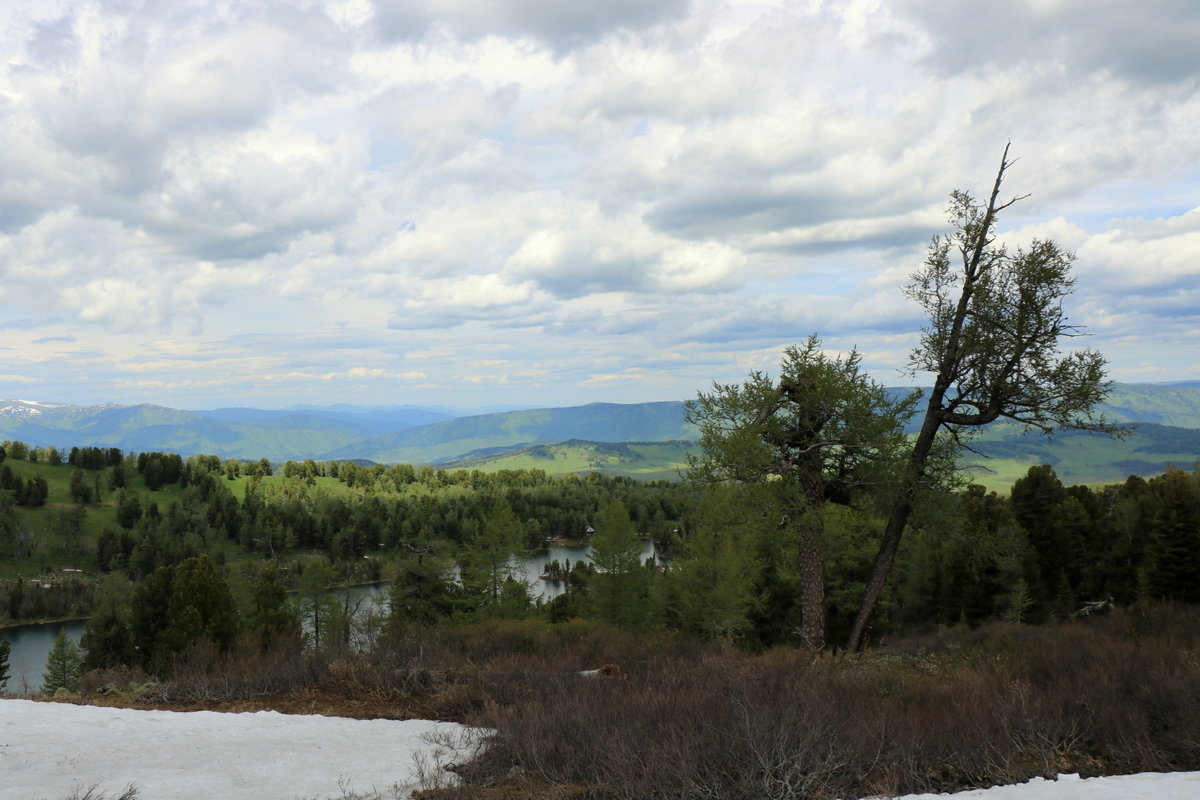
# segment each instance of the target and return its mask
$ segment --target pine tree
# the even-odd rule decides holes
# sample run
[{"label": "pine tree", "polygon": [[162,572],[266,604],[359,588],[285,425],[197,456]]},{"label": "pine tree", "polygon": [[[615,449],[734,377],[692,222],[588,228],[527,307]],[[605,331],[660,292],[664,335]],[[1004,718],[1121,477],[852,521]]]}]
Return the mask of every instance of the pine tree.
[{"label": "pine tree", "polygon": [[902,425],[915,408],[916,394],[896,401],[861,369],[861,356],[853,349],[845,358],[825,355],[820,338],[812,336],[802,345],[785,348],[777,381],[758,371],[741,384],[717,384],[685,405],[685,417],[699,429],[701,454],[690,458],[689,479],[706,486],[726,483],[761,485],[770,489],[779,512],[776,524],[794,534],[800,580],[800,638],[806,647],[817,652],[825,647],[826,623],[822,509],[827,501],[886,485],[893,465],[906,444]]},{"label": "pine tree", "polygon": [[60,629],[46,662],[44,680],[41,689],[44,695],[52,696],[61,688],[72,692],[77,688],[82,666],[82,655],[78,645],[67,636],[65,629]]},{"label": "pine tree", "polygon": [[308,617],[308,629],[312,634],[314,647],[320,648],[325,641],[336,609],[336,602],[329,593],[329,589],[336,576],[335,572],[324,560],[314,559],[306,563],[300,578],[299,591],[302,613]]},{"label": "pine tree", "polygon": [[593,538],[591,559],[598,571],[593,581],[593,590],[597,609],[604,620],[619,624],[632,624],[644,617],[646,583],[644,570],[640,560],[642,545],[627,509],[619,500],[613,499],[603,509],[597,522],[597,532]]},{"label": "pine tree", "polygon": [[1026,615],[1033,602],[1028,590],[1025,580],[1021,578],[1016,582],[1010,595],[1009,608],[1006,616],[1009,621],[1020,624],[1025,621]]},{"label": "pine tree", "polygon": [[260,570],[251,592],[253,606],[250,622],[250,628],[259,634],[264,642],[273,637],[296,636],[300,630],[299,620],[295,612],[289,607],[286,589],[280,581],[278,570],[274,565]]},{"label": "pine tree", "polygon": [[412,626],[431,627],[452,616],[463,604],[462,592],[454,583],[450,571],[432,558],[421,556],[415,559],[407,559],[399,564],[392,585],[390,596],[390,623],[397,628]]},{"label": "pine tree", "polygon": [[702,498],[697,528],[683,545],[683,558],[677,559],[665,580],[663,615],[682,629],[695,632],[709,638],[730,641],[740,640],[752,627],[750,612],[755,600],[754,593],[763,573],[762,565],[755,560],[756,541],[764,524],[759,487],[731,486],[714,486]]},{"label": "pine tree", "polygon": [[121,573],[111,573],[102,579],[97,589],[96,608],[86,625],[81,638],[80,645],[84,653],[83,666],[85,670],[133,664],[135,655],[132,636],[129,626],[130,604],[133,587],[129,580]]},{"label": "pine tree", "polygon": [[469,549],[460,555],[460,567],[464,588],[480,597],[484,605],[498,603],[506,578],[514,577],[515,569],[511,561],[512,554],[522,548],[525,542],[525,527],[506,499],[502,497],[497,499],[484,517],[480,529],[471,540]]},{"label": "pine tree", "polygon": [[1154,598],[1179,602],[1194,603],[1200,602],[1200,474],[1192,476],[1174,468],[1150,483],[1155,502],[1145,524],[1150,536],[1149,590]]}]

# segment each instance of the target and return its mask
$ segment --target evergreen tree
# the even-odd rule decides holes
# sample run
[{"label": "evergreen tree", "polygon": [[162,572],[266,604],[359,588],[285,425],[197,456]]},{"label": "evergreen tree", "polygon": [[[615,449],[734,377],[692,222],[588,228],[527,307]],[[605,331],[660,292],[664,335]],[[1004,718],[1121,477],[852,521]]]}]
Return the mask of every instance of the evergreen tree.
[{"label": "evergreen tree", "polygon": [[1067,498],[1066,490],[1050,465],[1031,466],[1026,474],[1015,482],[1010,493],[1010,501],[1014,517],[1025,531],[1034,556],[1031,562],[1037,566],[1027,574],[1028,590],[1036,606],[1046,607],[1074,564],[1073,549],[1060,520],[1059,507]]},{"label": "evergreen tree", "polygon": [[142,509],[139,497],[123,488],[119,490],[116,513],[116,522],[125,529],[132,529],[142,517]]},{"label": "evergreen tree", "polygon": [[69,483],[69,492],[73,501],[81,505],[92,503],[93,495],[92,487],[86,483],[83,471],[79,469],[75,469],[71,475]]},{"label": "evergreen tree", "polygon": [[132,634],[129,625],[132,584],[122,573],[111,573],[102,579],[98,588],[96,608],[86,624],[80,644],[84,652],[83,665],[85,670],[133,664],[135,656]]},{"label": "evergreen tree", "polygon": [[1200,472],[1193,475],[1174,469],[1150,482],[1151,494],[1155,501],[1147,521],[1150,543],[1151,558],[1147,576],[1149,593],[1153,598],[1192,603],[1200,603]]},{"label": "evergreen tree", "polygon": [[47,480],[40,474],[31,478],[26,484],[23,504],[30,507],[43,507],[48,499],[49,489]]},{"label": "evergreen tree", "polygon": [[[130,627],[137,661],[142,668],[151,671],[159,664],[164,662],[171,653],[163,640],[163,633],[170,622],[169,607],[174,570],[169,566],[162,566],[148,573],[136,586],[132,594]],[[138,544],[134,555],[143,550],[143,546]]]},{"label": "evergreen tree", "polygon": [[466,589],[480,597],[483,605],[498,603],[505,580],[514,576],[515,570],[510,557],[523,547],[525,539],[524,525],[513,510],[507,499],[500,497],[495,500],[483,519],[479,530],[460,557],[461,578]]},{"label": "evergreen tree", "polygon": [[[730,641],[741,640],[752,628],[750,615],[759,581],[763,576],[763,564],[756,559],[764,523],[762,493],[753,487],[716,486],[705,494],[698,512],[699,522],[683,546],[682,555],[667,574],[660,599],[664,617],[677,626],[709,638]],[[792,617],[785,613],[779,618]]]},{"label": "evergreen tree", "polygon": [[287,601],[287,591],[281,582],[278,570],[275,566],[268,566],[259,571],[251,592],[253,607],[250,627],[265,637],[278,637],[298,634],[300,629],[299,622],[295,614],[290,608]]},{"label": "evergreen tree", "polygon": [[1014,586],[1010,596],[1009,606],[1006,617],[1009,621],[1020,624],[1026,620],[1026,615],[1034,600],[1030,595],[1026,582],[1023,578],[1018,580]]},{"label": "evergreen tree", "polygon": [[232,649],[240,629],[240,623],[229,587],[207,555],[187,559],[175,567],[169,609],[170,621],[164,635],[172,651],[180,653],[193,643],[203,639],[210,641],[222,651]]},{"label": "evergreen tree", "polygon": [[135,657],[131,632],[126,620],[127,612],[123,613],[113,605],[105,604],[97,608],[89,619],[82,635],[80,644],[84,652],[83,665],[86,670],[112,667],[131,664]]},{"label": "evergreen tree", "polygon": [[72,691],[77,690],[82,667],[82,656],[78,645],[67,636],[65,629],[60,629],[47,659],[41,692],[48,696],[53,696],[60,688]]},{"label": "evergreen tree", "polygon": [[166,666],[172,656],[183,652],[192,644],[205,640],[212,642],[220,650],[227,651],[233,646],[240,627],[233,598],[228,585],[207,556],[187,558],[177,565],[160,567],[143,579],[134,589],[131,602],[130,628],[137,660],[144,669],[151,670]]},{"label": "evergreen tree", "polygon": [[9,592],[7,604],[7,610],[9,618],[13,620],[21,619],[25,595],[25,581],[21,578],[17,578],[11,591]]},{"label": "evergreen tree", "polygon": [[326,642],[336,611],[336,603],[329,590],[335,578],[335,573],[328,563],[319,559],[312,559],[305,563],[300,579],[299,594],[303,614],[307,617],[308,629],[311,633],[314,647],[320,648]]},{"label": "evergreen tree", "polygon": [[426,627],[433,626],[449,618],[464,605],[461,591],[454,583],[448,571],[431,558],[422,557],[401,561],[393,580],[390,595],[390,623],[395,627],[415,626]]},{"label": "evergreen tree", "polygon": [[642,545],[627,509],[621,501],[614,498],[607,503],[597,520],[596,533],[593,537],[591,559],[598,572],[591,583],[596,608],[601,618],[617,624],[633,624],[642,620],[645,615],[647,581],[640,557]]},{"label": "evergreen tree", "polygon": [[902,424],[911,415],[917,396],[896,400],[861,370],[861,358],[855,350],[844,358],[826,356],[819,338],[814,335],[804,345],[785,348],[778,382],[756,371],[741,385],[715,385],[710,393],[702,392],[686,405],[686,416],[700,431],[701,455],[690,458],[690,479],[705,486],[727,482],[763,485],[773,491],[780,525],[794,533],[800,574],[801,605],[799,627],[804,645],[812,650],[824,649],[826,624],[822,508],[829,499],[845,500],[868,485],[883,485],[906,442]]}]

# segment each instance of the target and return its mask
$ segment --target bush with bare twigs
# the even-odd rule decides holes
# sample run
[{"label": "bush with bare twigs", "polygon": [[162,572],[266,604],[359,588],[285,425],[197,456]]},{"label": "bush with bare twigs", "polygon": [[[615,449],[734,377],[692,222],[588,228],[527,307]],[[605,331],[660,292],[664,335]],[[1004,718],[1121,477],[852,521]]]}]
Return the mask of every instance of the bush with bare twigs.
[{"label": "bush with bare twigs", "polygon": [[1020,781],[1064,771],[1088,774],[1200,768],[1200,616],[1193,610],[1161,609],[1150,620],[1127,614],[1053,627],[998,626],[981,632],[951,633],[931,649],[812,658],[789,650],[756,655],[696,650],[684,657],[667,653],[639,662],[627,681],[544,681],[528,696],[493,699],[471,721],[496,730],[481,758],[459,770],[470,788],[523,781],[531,796],[548,786],[585,787],[589,798],[824,798],[929,792]]}]

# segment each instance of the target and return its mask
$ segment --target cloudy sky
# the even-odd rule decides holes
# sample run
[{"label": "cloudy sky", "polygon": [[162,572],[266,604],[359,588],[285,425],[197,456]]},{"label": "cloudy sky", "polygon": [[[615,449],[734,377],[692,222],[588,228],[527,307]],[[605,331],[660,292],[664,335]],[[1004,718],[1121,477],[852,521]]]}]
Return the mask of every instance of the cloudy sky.
[{"label": "cloudy sky", "polygon": [[684,399],[709,384],[775,365],[782,347],[818,331],[831,351],[857,346],[875,377],[896,385],[921,319],[899,289],[940,230],[950,189],[987,191],[1006,141],[1018,158],[1005,189],[1031,196],[1010,210],[1001,227],[1015,243],[1048,236],[1077,253],[1078,288],[1068,310],[1122,381],[1200,379],[1200,9],[1193,0],[998,0],[986,4],[935,0],[608,0],[592,3],[543,0],[24,2],[0,0],[0,397],[69,402],[150,402],[186,408],[345,402],[485,407]]}]

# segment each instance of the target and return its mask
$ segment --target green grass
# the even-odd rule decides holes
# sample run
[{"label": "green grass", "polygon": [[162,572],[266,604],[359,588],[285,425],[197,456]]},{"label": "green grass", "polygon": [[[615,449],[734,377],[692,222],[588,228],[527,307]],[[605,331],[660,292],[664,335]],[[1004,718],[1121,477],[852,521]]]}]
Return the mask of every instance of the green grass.
[{"label": "green grass", "polygon": [[[26,481],[40,474],[46,481],[49,492],[46,505],[40,508],[14,506],[12,511],[16,526],[33,534],[36,552],[30,556],[0,560],[0,579],[40,574],[47,567],[68,567],[88,570],[93,567],[93,556],[98,538],[106,528],[119,531],[116,514],[120,489],[107,489],[108,470],[84,471],[86,482],[95,491],[97,475],[101,489],[98,499],[80,507],[70,496],[70,480],[75,467],[68,464],[54,465],[7,458],[4,462],[18,478]],[[154,491],[149,490],[139,473],[127,467],[125,492],[138,497],[143,510],[155,503],[164,516],[172,503],[182,500],[183,490],[178,484],[165,485]],[[214,539],[209,545],[223,553],[228,563],[259,562],[260,554],[244,552],[237,543],[223,539]],[[80,547],[71,547],[63,532],[67,527],[62,516],[82,511]],[[222,480],[240,503],[249,479],[243,476],[232,480]],[[353,492],[336,478],[319,477],[314,480],[317,487]],[[279,476],[262,478],[264,485],[280,485],[289,479]]]},{"label": "green grass", "polygon": [[988,458],[966,452],[959,463],[976,468],[972,480],[994,490],[1006,491],[1034,465],[1049,464],[1064,483],[1097,485],[1123,482],[1131,473],[1149,477],[1164,472],[1172,465],[1188,469],[1200,459],[1200,435],[1195,430],[1144,423],[1122,440],[1097,435],[1068,432],[1049,438],[1037,434],[1021,435],[1015,426],[991,425],[974,447],[994,457]]},{"label": "green grass", "polygon": [[[53,465],[48,463],[6,459],[4,463],[18,477],[26,481],[40,474],[46,481],[49,491],[45,506],[38,508],[15,506],[13,510],[16,524],[30,531],[40,551],[29,557],[0,561],[0,579],[38,574],[47,566],[90,569],[96,541],[105,528],[117,529],[116,507],[120,489],[107,489],[108,470],[84,471],[86,483],[95,491],[97,476],[101,492],[92,502],[81,506],[73,501],[70,494],[70,479],[76,468],[68,463]],[[136,470],[126,469],[126,492],[137,496],[144,509],[154,502],[164,514],[170,504],[180,499],[183,490],[176,484],[162,487],[156,491],[150,491]],[[82,510],[83,516],[80,522],[82,551],[69,547],[63,532],[67,528],[64,516]]]},{"label": "green grass", "polygon": [[442,464],[446,469],[478,469],[484,472],[494,472],[502,470],[539,469],[550,475],[595,472],[648,479],[677,480],[681,472],[687,469],[687,453],[696,447],[696,443],[684,441],[633,443],[610,443],[570,440],[563,443],[540,445],[497,453],[471,455]]}]

